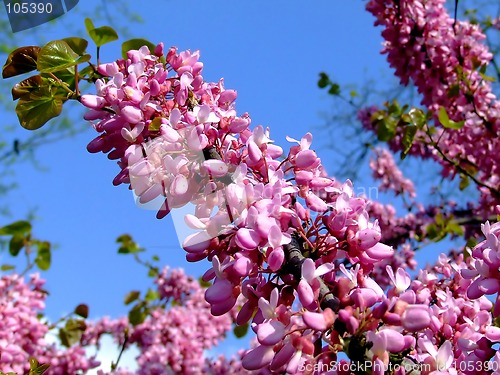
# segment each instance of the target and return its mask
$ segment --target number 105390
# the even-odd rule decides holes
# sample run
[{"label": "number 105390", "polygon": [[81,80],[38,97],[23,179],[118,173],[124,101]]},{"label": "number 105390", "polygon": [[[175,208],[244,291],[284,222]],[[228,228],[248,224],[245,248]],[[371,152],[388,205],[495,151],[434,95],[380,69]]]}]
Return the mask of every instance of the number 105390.
[{"label": "number 105390", "polygon": [[8,13],[17,14],[40,14],[44,13],[48,14],[52,13],[53,8],[50,2],[43,4],[44,3],[24,2],[17,2],[13,3],[6,3],[6,8]]}]

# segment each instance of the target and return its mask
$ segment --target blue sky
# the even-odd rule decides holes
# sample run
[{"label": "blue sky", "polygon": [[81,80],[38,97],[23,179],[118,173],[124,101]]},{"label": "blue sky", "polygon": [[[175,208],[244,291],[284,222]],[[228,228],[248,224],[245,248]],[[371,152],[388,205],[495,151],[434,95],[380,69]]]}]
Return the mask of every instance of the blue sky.
[{"label": "blue sky", "polygon": [[[363,84],[369,79],[391,77],[384,58],[379,53],[381,46],[380,31],[372,27],[373,19],[364,9],[364,1],[336,1],[318,0],[309,3],[278,0],[268,1],[185,1],[181,2],[152,0],[147,2],[123,1],[129,12],[139,14],[145,21],[141,24],[132,22],[125,26],[130,37],[143,37],[155,43],[163,41],[166,47],[175,45],[182,49],[201,50],[201,59],[205,64],[203,76],[213,82],[224,76],[226,87],[238,90],[237,111],[250,113],[253,127],[260,124],[271,127],[271,136],[280,145],[287,147],[286,135],[298,138],[310,130],[315,135],[326,122],[320,113],[329,112],[332,102],[328,95],[317,88],[318,72],[327,71],[340,84]],[[126,186],[114,187],[111,182],[119,168],[102,154],[89,154],[84,147],[96,135],[89,125],[89,130],[75,137],[42,147],[35,153],[42,170],[27,162],[18,166],[17,179],[20,187],[9,194],[7,203],[14,213],[12,220],[0,217],[0,225],[24,217],[27,211],[36,208],[35,235],[57,244],[51,269],[44,274],[50,294],[46,311],[51,318],[57,318],[83,302],[90,304],[91,319],[105,315],[118,316],[128,312],[122,302],[125,294],[132,289],[145,289],[150,283],[145,270],[130,257],[117,254],[116,236],[129,232],[147,250],[146,257],[157,254],[163,264],[184,268],[188,274],[199,276],[207,269],[208,263],[189,264],[185,260],[183,250],[179,248],[171,220],[156,220],[154,212],[138,209]],[[97,8],[100,18],[109,15],[111,21],[95,21],[96,26],[110,24],[118,29],[124,26],[120,11],[112,5],[103,10],[100,1],[81,1],[74,10],[50,24],[15,34],[23,45],[35,44],[41,36],[47,41],[74,35],[84,36],[83,14],[91,15]],[[319,132],[313,144],[327,167],[338,162]],[[103,47],[101,61],[111,61],[120,56],[121,43],[115,42]],[[76,125],[85,122],[79,117],[81,109],[76,105],[69,108]],[[27,131],[21,129],[5,137],[23,139],[27,137]],[[11,113],[2,113],[2,121],[13,123],[15,119]],[[0,82],[3,87],[14,85],[15,79]],[[2,263],[13,263],[5,254],[0,254]],[[337,143],[342,147],[341,129]]]}]

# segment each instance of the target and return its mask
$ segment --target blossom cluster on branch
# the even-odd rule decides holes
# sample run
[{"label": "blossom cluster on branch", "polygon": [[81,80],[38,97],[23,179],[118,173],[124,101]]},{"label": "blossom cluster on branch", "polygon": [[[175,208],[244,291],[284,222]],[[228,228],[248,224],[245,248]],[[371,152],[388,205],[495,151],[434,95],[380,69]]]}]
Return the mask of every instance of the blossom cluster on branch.
[{"label": "blossom cluster on branch", "polygon": [[[170,270],[167,266],[155,279],[158,303],[152,307],[148,317],[140,324],[132,325],[126,317],[115,319],[104,317],[97,320],[84,322],[81,320],[80,338],[66,348],[56,344],[56,330],[58,325],[52,325],[39,319],[38,315],[43,313],[47,292],[42,288],[45,282],[36,273],[26,281],[17,273],[0,278],[0,371],[22,374],[29,370],[29,358],[36,358],[39,363],[48,364],[47,375],[61,375],[85,373],[99,366],[100,362],[90,352],[100,349],[102,335],[112,335],[117,345],[125,350],[134,346],[140,351],[136,359],[138,369],[133,371],[119,366],[108,374],[183,374],[215,373],[219,374],[244,373],[239,361],[223,357],[211,358],[205,356],[205,351],[214,347],[222,340],[230,329],[232,324],[232,318],[228,315],[217,317],[211,316],[209,304],[204,300],[204,290],[199,283],[179,269]],[[99,374],[107,374],[106,370],[99,370]]]},{"label": "blossom cluster on branch", "polygon": [[[35,317],[45,298],[35,277],[27,287],[17,275],[1,278],[6,300],[0,306],[0,331],[18,335],[0,340],[2,369],[26,370],[27,355],[50,363],[49,373],[77,373],[97,366],[94,356],[86,359],[82,348],[99,344],[101,335],[110,333],[123,350],[135,344],[139,348],[138,374],[229,374],[233,373],[358,375],[363,374],[412,374],[416,365],[420,374],[500,374],[500,329],[497,325],[500,318],[500,225],[482,219],[500,213],[498,164],[493,156],[500,153],[499,103],[484,72],[491,58],[478,26],[453,20],[444,8],[444,0],[370,0],[366,7],[383,27],[384,51],[402,84],[415,83],[430,114],[414,109],[407,113],[397,105],[387,105],[387,119],[373,106],[358,113],[365,126],[373,129],[377,120],[388,128],[377,130],[393,150],[439,161],[447,178],[459,174],[474,180],[481,193],[481,202],[473,208],[481,217],[484,240],[457,254],[440,255],[436,263],[410,275],[410,270],[417,270],[412,242],[463,232],[461,226],[434,207],[425,208],[415,202],[415,187],[398,169],[389,151],[379,150],[370,164],[375,178],[381,181],[381,189],[410,197],[412,212],[397,218],[394,206],[355,195],[351,181],[340,182],[328,176],[322,161],[312,147],[313,136],[308,132],[299,139],[290,138],[288,151],[274,144],[269,129],[261,125],[252,128],[249,113],[238,114],[235,105],[237,92],[224,87],[224,81],[205,82],[199,52],[165,49],[163,44],[129,50],[123,59],[86,68],[85,79],[95,81],[96,94],[79,95],[78,78],[69,84],[55,74],[90,60],[80,40],[54,41],[42,48],[24,47],[13,52],[3,71],[5,77],[36,69],[42,73],[16,84],[12,94],[20,100],[17,111],[24,127],[37,128],[56,115],[65,100],[77,99],[90,110],[84,115],[99,135],[86,147],[91,153],[103,152],[120,167],[113,184],[129,186],[140,204],[156,205],[159,220],[178,208],[191,207],[193,212],[184,216],[184,224],[194,231],[182,244],[189,262],[209,261],[202,280],[212,284],[205,290],[181,272],[165,270],[156,278],[158,298],[137,304],[137,312],[146,316],[139,321],[105,318],[85,325],[80,340],[63,351],[42,341],[49,329]],[[202,355],[222,338],[233,323],[250,327],[256,338],[252,347],[241,353],[241,361],[220,357],[213,362]],[[43,91],[55,106],[47,118],[32,122],[25,106],[38,98],[36,90]],[[51,51],[62,51],[63,62],[50,58]],[[124,374],[137,373],[117,366],[111,373]],[[406,129],[394,129],[401,119]]]},{"label": "blossom cluster on branch", "polygon": [[74,346],[63,350],[55,344],[54,339],[50,340],[49,325],[41,321],[38,316],[45,307],[45,300],[47,292],[43,289],[44,281],[36,274],[32,275],[27,282],[19,274],[3,275],[0,279],[0,371],[22,374],[29,370],[29,358],[34,357],[41,363],[50,364],[50,374],[75,374],[81,372],[86,372],[99,364],[94,357],[89,357],[82,346]]},{"label": "blossom cluster on branch", "polygon": [[[141,323],[134,326],[125,318],[117,319],[103,318],[89,324],[81,340],[83,346],[98,345],[102,334],[111,334],[118,346],[126,349],[135,345],[139,350],[139,354],[136,358],[138,370],[129,370],[118,367],[117,372],[122,375],[179,374],[211,373],[212,368],[217,368],[220,373],[241,372],[241,363],[221,358],[212,359],[205,356],[205,350],[211,349],[221,341],[230,329],[232,324],[232,318],[228,315],[217,317],[211,316],[209,304],[204,300],[204,291],[197,281],[185,275],[182,270],[165,267],[155,280],[159,297],[160,304],[152,307],[146,319]],[[100,371],[103,375],[108,372]],[[116,370],[109,373],[115,374]]]},{"label": "blossom cluster on branch", "polygon": [[[335,361],[339,352],[347,352],[352,363],[367,361],[380,368],[402,363],[406,359],[428,364],[433,371],[452,370],[452,365],[479,360],[486,362],[496,354],[492,347],[500,338],[490,315],[491,303],[481,292],[462,297],[473,283],[459,272],[470,267],[460,256],[452,262],[442,255],[434,268],[421,271],[414,281],[402,267],[393,268],[386,263],[394,256],[394,249],[380,242],[382,235],[378,221],[370,221],[367,199],[354,196],[351,181],[340,183],[326,175],[321,161],[311,148],[312,136],[307,133],[301,140],[287,139],[294,144],[287,153],[273,144],[268,129],[258,126],[251,130],[248,113],[238,117],[233,105],[237,92],[225,89],[222,82],[208,83],[203,80],[198,52],[179,52],[172,47],[164,57],[161,43],[151,55],[147,47],[128,52],[128,59],[98,66],[99,72],[108,77],[97,81],[97,95],[83,95],[81,102],[92,110],[86,115],[100,134],[89,146],[90,151],[104,151],[112,159],[117,159],[121,170],[114,182],[130,184],[142,204],[161,197],[163,203],[157,212],[160,219],[171,210],[189,203],[195,205],[194,214],[185,216],[186,224],[198,231],[183,241],[188,261],[197,261],[207,258],[212,264],[203,277],[214,281],[205,294],[213,315],[220,316],[230,311],[238,299],[243,301],[235,320],[240,325],[250,321],[258,343],[243,355],[242,364],[245,369],[265,373],[307,373],[307,366]],[[388,280],[389,287],[384,290],[375,279],[377,275]],[[496,293],[492,286],[484,293]]]},{"label": "blossom cluster on branch", "polygon": [[[435,124],[431,136],[420,130],[416,133],[422,140],[413,144],[410,153],[425,158],[433,158],[441,163],[443,175],[451,178],[460,173],[467,173],[474,177],[482,198],[476,205],[476,210],[484,216],[490,215],[500,200],[500,176],[499,165],[494,156],[500,154],[500,102],[492,89],[491,80],[485,73],[493,56],[484,42],[485,36],[477,25],[467,21],[454,20],[446,9],[444,0],[414,0],[408,1],[372,0],[367,3],[367,10],[376,17],[375,25],[383,27],[382,34],[384,41],[383,53],[387,54],[388,61],[403,85],[413,83],[422,97],[421,104],[432,113]],[[388,143],[396,152],[404,149],[402,133],[400,128],[398,134]],[[362,111],[360,117],[366,127],[374,129],[369,115],[375,111],[369,108]],[[445,117],[463,126],[458,129],[450,129],[443,125],[443,111],[447,112]]]}]

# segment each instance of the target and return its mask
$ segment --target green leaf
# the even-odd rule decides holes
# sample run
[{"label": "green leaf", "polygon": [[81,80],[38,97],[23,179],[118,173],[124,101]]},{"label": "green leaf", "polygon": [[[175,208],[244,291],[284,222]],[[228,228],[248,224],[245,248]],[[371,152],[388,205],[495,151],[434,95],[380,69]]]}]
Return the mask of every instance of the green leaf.
[{"label": "green leaf", "polygon": [[122,254],[135,253],[141,252],[145,250],[141,248],[140,248],[138,244],[134,241],[133,240],[131,236],[127,234],[126,234],[119,236],[116,241],[116,242],[121,244],[120,249],[119,247],[118,253]]},{"label": "green leaf", "polygon": [[478,244],[478,242],[475,238],[471,237],[467,240],[465,247],[472,249]]},{"label": "green leaf", "polygon": [[406,156],[406,155],[409,151],[410,150],[414,140],[415,135],[417,131],[417,127],[413,125],[408,125],[404,127],[403,131],[403,135],[402,142],[403,146],[402,155]]},{"label": "green leaf", "polygon": [[36,244],[38,245],[37,253],[37,257],[35,258],[35,262],[40,269],[43,270],[47,270],[50,268],[51,260],[51,256],[50,243],[46,241],[40,241]]},{"label": "green leaf", "polygon": [[149,276],[147,277],[155,277],[159,275],[159,269],[156,267],[150,267],[147,275]]},{"label": "green leaf", "polygon": [[154,44],[149,41],[145,39],[139,38],[134,38],[136,39],[132,39],[125,41],[122,45],[122,57],[127,60],[127,52],[131,50],[137,50],[144,46],[148,47],[151,53],[153,53],[156,47]]},{"label": "green leaf", "polygon": [[453,221],[451,221],[447,224],[446,229],[446,231],[451,234],[457,235],[458,236],[462,236],[464,233],[463,228],[457,223]]},{"label": "green leaf", "polygon": [[128,315],[129,321],[133,326],[140,324],[145,320],[147,315],[145,311],[143,303],[142,302],[137,304],[130,311]]},{"label": "green leaf", "polygon": [[79,72],[79,76],[83,78],[84,77],[90,79],[95,79],[102,78],[103,76],[97,72],[93,66],[89,65],[90,66],[87,66],[80,71]]},{"label": "green leaf", "polygon": [[387,116],[382,119],[383,120],[377,121],[376,131],[377,129],[377,136],[380,141],[384,141],[385,142],[389,141],[394,138],[394,137],[396,133],[397,124],[396,120],[392,117],[391,116]]},{"label": "green leaf", "polygon": [[14,101],[25,95],[38,89],[45,84],[48,86],[48,84],[40,75],[36,75],[28,78],[16,84],[12,89],[12,97]]},{"label": "green leaf", "polygon": [[249,326],[247,322],[246,324],[240,326],[236,325],[233,330],[234,335],[238,338],[242,338],[243,337],[247,334]]},{"label": "green leaf", "polygon": [[435,239],[438,235],[438,230],[437,226],[433,223],[432,223],[427,226],[425,231],[428,238],[431,240]]},{"label": "green leaf", "polygon": [[13,235],[9,242],[9,253],[14,257],[18,255],[20,251],[24,246],[25,237],[21,234],[17,234]]},{"label": "green leaf", "polygon": [[425,114],[421,109],[413,108],[408,113],[412,124],[416,126],[418,130],[422,130],[424,126],[427,122],[427,119]]},{"label": "green leaf", "polygon": [[94,29],[95,27],[91,19],[89,18],[85,18],[84,22],[86,29],[87,32],[90,36],[90,31]]},{"label": "green leaf", "polygon": [[71,345],[69,338],[69,336],[65,328],[61,328],[59,329],[59,333],[58,335],[62,345],[66,347],[70,347]]},{"label": "green leaf", "polygon": [[86,325],[85,321],[81,320],[74,319],[70,319],[66,321],[65,327],[59,329],[59,337],[61,342],[64,346],[69,347],[79,342],[83,333],[84,333],[86,329]]},{"label": "green leaf", "polygon": [[465,121],[463,120],[458,122],[452,121],[450,119],[450,125],[449,127],[453,129],[460,129],[464,127],[465,123]]},{"label": "green leaf", "polygon": [[430,223],[426,228],[426,237],[430,240],[436,242],[438,242],[445,238],[447,234],[446,230],[440,224],[436,225],[436,223]]},{"label": "green leaf", "polygon": [[91,30],[88,32],[90,36],[96,45],[97,47],[101,47],[103,45],[116,40],[118,39],[118,35],[114,29],[112,27],[108,26],[103,26],[101,27],[95,28]]},{"label": "green leaf", "polygon": [[89,309],[88,305],[84,304],[80,304],[75,308],[74,313],[77,315],[85,319],[88,318],[89,313]]},{"label": "green leaf", "polygon": [[58,81],[58,84],[53,86],[57,89],[56,93],[62,97],[68,97],[68,92],[63,86],[64,84],[72,90],[74,90],[75,86],[75,66],[73,66],[51,73],[42,73],[42,77],[46,79],[50,77],[52,80],[54,75],[56,77],[63,82],[61,85]]},{"label": "green leaf", "polygon": [[340,95],[340,86],[336,83],[332,83],[330,89],[328,91],[329,94],[336,96]]},{"label": "green leaf", "polygon": [[460,93],[460,88],[459,84],[454,84],[450,86],[447,93],[448,98],[453,98],[457,97]]},{"label": "green leaf", "polygon": [[456,122],[451,120],[450,120],[445,108],[444,107],[440,107],[438,114],[438,118],[440,122],[445,128],[458,129],[462,128],[465,124],[465,121]]},{"label": "green leaf", "polygon": [[1,271],[7,271],[15,269],[15,266],[7,264],[3,264],[5,265],[1,265],[0,268]]},{"label": "green leaf", "polygon": [[389,114],[393,114],[397,116],[399,116],[401,113],[401,108],[398,101],[396,100],[394,100],[394,101],[387,105],[388,111]]},{"label": "green leaf", "polygon": [[461,190],[461,191],[467,188],[470,184],[470,180],[468,176],[463,174],[460,174],[460,177],[459,190]]},{"label": "green leaf", "polygon": [[0,228],[0,235],[14,235],[18,234],[21,235],[25,234],[30,233],[32,228],[31,224],[27,221],[18,221]]},{"label": "green leaf", "polygon": [[50,364],[39,364],[36,369],[32,370],[30,370],[29,375],[41,375],[47,371],[47,370],[50,366]]},{"label": "green leaf", "polygon": [[36,369],[39,365],[39,364],[35,357],[31,357],[29,358],[30,370],[36,370]]},{"label": "green leaf", "polygon": [[3,65],[2,76],[4,78],[8,78],[35,70],[37,67],[37,58],[41,47],[35,46],[27,46],[18,48],[10,53],[4,66]]},{"label": "green leaf", "polygon": [[81,56],[85,54],[87,46],[88,46],[88,41],[85,39],[77,37],[70,37],[66,38],[61,39],[66,42],[74,52]]},{"label": "green leaf", "polygon": [[496,78],[492,77],[493,76],[489,76],[483,73],[479,73],[482,79],[486,81],[492,82],[496,82]]},{"label": "green leaf", "polygon": [[[41,375],[51,366],[48,364],[39,364],[37,360],[33,357],[29,358],[30,369],[28,375]],[[11,373],[7,373],[10,374],[12,374]],[[16,374],[12,373],[13,374],[15,375]]]},{"label": "green leaf", "polygon": [[41,127],[52,118],[59,116],[62,110],[63,100],[55,95],[56,90],[47,88],[43,86],[39,90],[35,90],[20,98],[16,108],[16,113],[21,125],[26,129],[31,130],[35,130]]},{"label": "green leaf", "polygon": [[149,302],[157,300],[160,298],[158,291],[152,289],[148,289],[148,290],[145,296],[145,300]]},{"label": "green leaf", "polygon": [[330,84],[330,80],[327,74],[323,72],[320,73],[320,79],[319,77],[318,84],[317,82],[319,88],[325,88]]},{"label": "green leaf", "polygon": [[150,123],[148,126],[148,130],[153,132],[158,131],[159,131],[162,124],[161,119],[160,117],[155,117]]},{"label": "green leaf", "polygon": [[450,120],[446,110],[444,107],[440,107],[438,114],[438,118],[440,122],[444,127],[448,127]]},{"label": "green leaf", "polygon": [[90,55],[79,56],[64,40],[55,40],[46,44],[40,51],[37,62],[37,69],[42,73],[47,73],[59,71],[79,64],[90,60]]},{"label": "green leaf", "polygon": [[403,113],[400,118],[400,125],[403,126],[405,125],[412,124],[412,121],[410,115],[407,113]]},{"label": "green leaf", "polygon": [[127,294],[124,299],[125,306],[135,301],[139,298],[140,294],[140,291],[132,291],[128,293]]},{"label": "green leaf", "polygon": [[435,217],[435,221],[439,226],[443,226],[445,224],[445,220],[443,215],[441,214],[443,213],[438,213]]}]

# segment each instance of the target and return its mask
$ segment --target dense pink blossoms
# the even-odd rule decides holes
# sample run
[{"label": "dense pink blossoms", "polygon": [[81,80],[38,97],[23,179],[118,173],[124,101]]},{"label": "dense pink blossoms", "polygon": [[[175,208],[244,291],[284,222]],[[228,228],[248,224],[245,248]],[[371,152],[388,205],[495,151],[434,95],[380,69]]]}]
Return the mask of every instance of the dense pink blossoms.
[{"label": "dense pink blossoms", "polygon": [[[399,354],[430,365],[433,370],[441,369],[441,359],[446,354],[446,363],[480,358],[487,362],[494,354],[491,347],[497,338],[490,335],[491,317],[487,318],[491,303],[483,296],[471,296],[478,300],[463,298],[469,283],[458,272],[467,267],[461,258],[451,263],[443,255],[435,268],[422,271],[414,282],[402,267],[411,259],[411,249],[405,249],[408,258],[390,266],[394,250],[380,242],[382,235],[379,222],[369,220],[367,200],[355,196],[350,182],[340,183],[326,176],[320,160],[311,148],[312,136],[307,133],[301,140],[287,139],[294,143],[287,154],[272,143],[268,129],[258,126],[250,131],[248,114],[238,117],[233,107],[236,93],[223,87],[222,83],[203,82],[198,53],[169,51],[164,65],[161,61],[162,44],[152,56],[146,48],[129,52],[129,58],[98,68],[110,77],[97,82],[98,96],[83,96],[82,102],[93,110],[85,117],[95,120],[95,128],[102,134],[88,146],[91,151],[110,152],[110,158],[119,158],[120,173],[114,182],[130,183],[142,203],[161,197],[165,201],[159,211],[159,217],[189,202],[196,206],[194,214],[185,216],[186,224],[198,231],[183,242],[189,261],[196,261],[208,258],[212,265],[203,278],[214,282],[205,294],[213,315],[224,315],[241,299],[242,305],[236,317],[238,325],[250,322],[257,339],[257,344],[242,357],[243,368],[260,373],[307,373],[306,367],[337,359],[337,352],[349,350],[350,345],[358,345],[359,354],[350,358],[353,362],[367,360],[380,368],[404,359]],[[480,338],[480,346],[467,345],[459,336]],[[411,187],[400,175],[392,179],[411,192]],[[452,343],[443,346],[443,332]],[[478,319],[477,326],[465,327]],[[385,292],[379,284],[389,287]]]},{"label": "dense pink blossoms", "polygon": [[27,283],[22,277],[16,274],[5,275],[0,278],[0,371],[5,372],[13,371],[19,374],[26,373],[29,369],[29,358],[34,357],[41,363],[47,363],[51,365],[47,375],[57,375],[74,374],[87,371],[99,365],[93,356],[89,358],[83,347],[77,346],[66,349],[62,349],[47,340],[49,331],[49,325],[41,321],[37,315],[42,312],[45,307],[45,301],[46,293],[43,289],[44,281],[40,279],[38,275],[32,275]]},{"label": "dense pink blossoms", "polygon": [[94,322],[88,322],[83,336],[79,342],[68,348],[63,348],[54,344],[56,332],[49,329],[49,323],[45,323],[36,316],[44,311],[46,292],[42,289],[44,281],[34,274],[27,283],[18,275],[3,276],[0,281],[0,371],[5,372],[13,371],[19,374],[26,373],[29,368],[29,358],[34,357],[41,363],[51,364],[46,375],[63,375],[85,373],[101,364],[93,356],[89,356],[86,349],[99,344],[102,334],[111,334],[119,346],[123,344],[126,331],[129,337],[126,346],[136,345],[140,353],[137,358],[138,371],[131,371],[120,368],[112,374],[148,374],[186,374],[215,373],[219,374],[244,373],[240,362],[220,357],[213,359],[206,357],[204,351],[213,347],[223,338],[232,325],[231,316],[213,317],[210,313],[210,307],[204,299],[204,291],[196,281],[186,276],[182,270],[169,271],[166,267],[155,280],[159,301],[145,322],[133,327],[126,318],[112,319],[106,317]]},{"label": "dense pink blossoms", "polygon": [[371,159],[370,166],[373,172],[373,177],[378,180],[381,180],[380,187],[381,191],[393,190],[397,195],[407,193],[411,198],[415,198],[416,195],[414,186],[412,181],[404,177],[401,171],[395,162],[391,153],[385,149],[376,148],[374,158]]},{"label": "dense pink blossoms", "polygon": [[[367,8],[376,18],[375,24],[383,27],[382,35],[385,41],[383,50],[401,83],[405,85],[412,81],[422,95],[422,104],[434,113],[438,129],[434,139],[447,158],[467,169],[473,168],[480,181],[490,188],[478,186],[481,193],[481,201],[479,205],[481,212],[491,213],[493,207],[500,202],[500,170],[494,156],[500,154],[500,102],[492,91],[491,83],[480,75],[479,68],[488,65],[492,57],[483,41],[485,37],[477,25],[459,21],[454,26],[454,20],[448,13],[445,7],[445,0],[412,0],[406,1],[372,0],[367,4]],[[438,111],[440,107],[444,107],[452,121],[465,121],[464,127],[458,130],[445,129],[439,126]],[[457,169],[434,150],[432,156],[442,163],[444,175],[454,176]],[[418,148],[418,143],[410,152],[426,157],[430,156],[429,149]],[[391,144],[397,149],[401,148],[397,137]]]},{"label": "dense pink blossoms", "polygon": [[210,307],[204,299],[204,292],[197,281],[185,275],[182,270],[165,268],[155,281],[160,299],[157,306],[153,307],[149,317],[142,323],[134,327],[125,318],[112,320],[107,317],[89,325],[82,339],[82,344],[87,345],[97,344],[102,334],[110,334],[114,337],[118,345],[123,345],[126,331],[128,332],[127,346],[136,345],[140,352],[137,359],[138,371],[130,371],[126,369],[119,369],[120,374],[136,375],[191,374],[209,373],[213,367],[219,369],[223,375],[225,371],[241,371],[240,363],[221,357],[215,360],[205,357],[204,351],[214,347],[225,335],[227,331],[231,328],[232,320],[230,316],[215,317],[210,314]]},{"label": "dense pink blossoms", "polygon": [[[185,223],[196,232],[185,239],[183,246],[189,261],[209,260],[210,265],[202,278],[212,284],[206,291],[180,271],[165,269],[156,279],[158,298],[148,306],[148,315],[143,322],[134,326],[125,318],[113,320],[105,318],[89,323],[79,343],[63,350],[44,342],[49,328],[35,316],[43,307],[42,282],[35,277],[27,285],[16,275],[2,277],[0,287],[5,298],[0,305],[0,354],[0,370],[25,372],[30,354],[51,365],[49,374],[74,374],[98,366],[94,358],[86,359],[84,347],[98,345],[102,334],[111,334],[119,345],[139,347],[138,371],[119,368],[115,374],[309,374],[348,375],[355,372],[349,369],[369,363],[373,374],[380,375],[397,365],[396,375],[410,374],[409,364],[418,364],[422,374],[498,374],[500,330],[493,322],[500,314],[500,308],[485,296],[492,295],[497,301],[500,288],[500,225],[487,222],[482,228],[485,239],[465,255],[440,256],[436,264],[420,271],[413,279],[406,268],[415,268],[412,249],[401,235],[411,238],[421,234],[416,229],[428,213],[420,209],[396,220],[393,207],[355,196],[351,181],[341,183],[328,177],[312,145],[313,136],[307,132],[300,140],[288,138],[292,145],[287,152],[273,143],[269,130],[260,125],[250,130],[249,114],[237,115],[234,105],[237,92],[225,89],[222,80],[212,84],[204,81],[198,52],[168,50],[165,56],[162,43],[151,53],[147,47],[128,52],[128,58],[97,67],[103,78],[96,81],[97,95],[82,95],[81,102],[91,110],[84,117],[92,122],[99,135],[87,146],[90,152],[103,152],[118,163],[120,170],[113,183],[129,185],[142,204],[159,201],[158,219],[189,203],[195,207],[192,214],[185,215]],[[497,103],[469,61],[489,62],[488,52],[476,42],[482,35],[471,25],[461,24],[455,34],[447,30],[451,22],[440,1],[370,2],[368,8],[379,16],[378,23],[385,25],[386,50],[404,84],[413,79],[424,96],[423,103],[434,111],[443,105],[455,122],[465,112],[465,128],[455,132],[442,131],[442,142],[460,142],[446,149],[450,158],[469,158],[487,183],[497,184],[497,164],[485,159],[499,144],[487,133],[499,128],[495,116]],[[240,325],[248,324],[256,337],[253,347],[241,354],[241,362],[220,357],[214,361],[204,357],[204,352],[216,345],[230,328],[233,320]],[[402,176],[387,150],[379,150],[371,168],[384,189],[415,196],[413,184]],[[466,84],[459,80],[458,62],[471,78]],[[480,103],[466,94],[468,89],[483,95]],[[459,84],[458,95],[448,95],[452,85]],[[337,360],[348,367],[327,368]],[[496,200],[487,188],[482,198]],[[408,66],[419,73],[408,73]],[[349,361],[338,355],[345,352]]]}]

